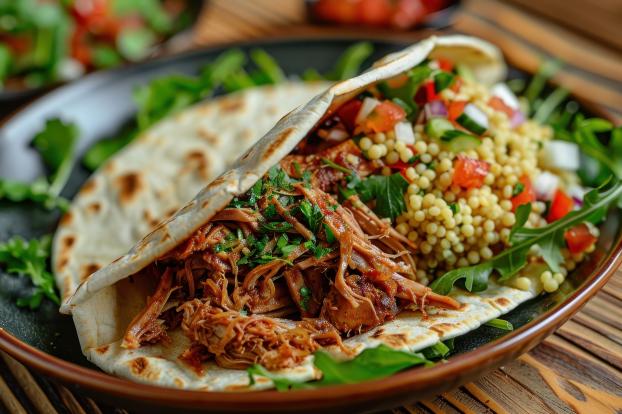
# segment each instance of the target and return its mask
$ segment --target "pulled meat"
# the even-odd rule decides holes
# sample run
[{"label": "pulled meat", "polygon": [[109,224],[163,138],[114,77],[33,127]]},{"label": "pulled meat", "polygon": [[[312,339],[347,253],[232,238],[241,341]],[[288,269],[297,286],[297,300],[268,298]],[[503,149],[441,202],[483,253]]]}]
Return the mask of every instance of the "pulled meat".
[{"label": "pulled meat", "polygon": [[302,321],[291,327],[273,318],[257,315],[244,315],[238,312],[225,310],[211,305],[209,301],[194,300],[184,303],[180,308],[184,314],[181,327],[185,333],[194,343],[202,345],[213,355],[220,366],[227,368],[242,369],[252,364],[258,363],[269,369],[274,370],[297,366],[307,357],[322,346],[331,345],[342,345],[340,336],[330,325],[319,321]]},{"label": "pulled meat", "polygon": [[416,270],[412,254],[417,247],[353,195],[341,204],[333,197],[339,187],[345,185],[346,169],[353,170],[362,178],[378,167],[362,158],[358,161],[346,155],[361,155],[358,147],[350,140],[335,146],[307,149],[314,154],[291,155],[282,159],[280,170],[271,170],[258,186],[236,199],[175,249],[160,258],[145,270],[159,277],[158,286],[142,311],[134,318],[124,337],[123,346],[133,348],[166,340],[166,330],[180,326],[193,345],[180,357],[198,370],[204,361],[212,358],[222,367],[239,369],[257,363],[269,369],[279,369],[297,366],[320,347],[334,345],[349,353],[341,338],[365,332],[396,317],[400,310],[414,305],[424,313],[427,304],[447,308],[458,308],[459,304],[451,298],[433,293],[431,289],[414,281]]},{"label": "pulled meat", "polygon": [[349,336],[367,331],[395,317],[399,310],[395,298],[375,286],[365,277],[358,275],[351,275],[345,278],[346,284],[359,296],[364,297],[369,300],[363,302],[356,308],[340,294],[333,284],[323,303],[321,316],[331,323],[341,332]]}]

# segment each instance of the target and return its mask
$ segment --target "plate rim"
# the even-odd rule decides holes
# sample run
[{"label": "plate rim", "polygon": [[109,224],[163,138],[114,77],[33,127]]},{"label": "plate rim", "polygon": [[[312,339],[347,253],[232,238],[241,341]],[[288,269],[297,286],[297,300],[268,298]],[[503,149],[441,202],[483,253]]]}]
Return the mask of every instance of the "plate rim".
[{"label": "plate rim", "polygon": [[[304,410],[348,404],[351,398],[358,398],[357,404],[423,390],[433,384],[445,383],[445,389],[467,380],[470,373],[493,369],[510,355],[512,359],[534,347],[573,315],[612,278],[622,263],[622,230],[601,262],[574,292],[561,303],[519,328],[474,350],[453,357],[445,363],[422,369],[409,369],[382,379],[353,384],[335,385],[312,390],[245,392],[200,391],[170,388],[132,381],[68,361],[44,352],[22,341],[0,326],[0,349],[26,365],[40,372],[70,384],[82,386],[87,389],[131,401],[156,403],[167,406],[195,408],[210,404],[210,409],[223,410],[257,409],[286,410],[305,402]],[[93,78],[108,77],[126,71],[139,70],[144,67],[161,65],[173,60],[190,58],[235,47],[254,47],[272,44],[299,43],[311,41],[324,42],[368,41],[389,45],[407,45],[412,41],[379,37],[356,38],[351,36],[320,36],[311,38],[310,37],[275,37],[230,43],[197,49],[105,71],[94,72],[77,81],[51,90],[11,112],[0,120],[0,129],[4,127],[22,113],[43,100],[52,99],[66,88],[80,87],[79,83],[94,82]],[[610,119],[609,113],[578,98],[582,105],[599,115]],[[519,69],[526,70],[517,65],[513,65]],[[275,407],[277,402],[283,405]]]}]

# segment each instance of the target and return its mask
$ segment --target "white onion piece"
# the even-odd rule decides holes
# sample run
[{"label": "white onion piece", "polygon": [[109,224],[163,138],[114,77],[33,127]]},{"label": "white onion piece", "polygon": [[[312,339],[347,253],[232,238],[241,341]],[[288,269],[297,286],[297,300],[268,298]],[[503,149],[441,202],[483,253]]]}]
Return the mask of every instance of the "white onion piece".
[{"label": "white onion piece", "polygon": [[395,125],[394,129],[395,135],[397,140],[405,143],[406,144],[415,144],[415,137],[412,125],[408,122],[400,122]]},{"label": "white onion piece", "polygon": [[470,103],[465,106],[464,110],[464,114],[468,116],[472,120],[487,130],[489,127],[489,121],[487,115],[479,108],[473,104]]},{"label": "white onion piece", "polygon": [[533,183],[534,190],[536,195],[537,199],[542,200],[551,200],[554,196],[555,192],[559,186],[559,180],[560,180],[558,176],[547,171],[545,171],[538,175],[535,179]]},{"label": "white onion piece", "polygon": [[365,97],[363,101],[362,105],[355,119],[355,124],[361,124],[375,108],[380,102],[377,99],[369,97]]},{"label": "white onion piece", "polygon": [[339,128],[334,128],[329,131],[324,139],[327,141],[334,142],[340,142],[345,140],[349,138],[349,134],[344,130]]},{"label": "white onion piece", "polygon": [[583,199],[585,195],[591,189],[587,189],[579,185],[575,184],[568,186],[567,191],[568,195],[571,196],[577,206],[582,206],[583,204]]},{"label": "white onion piece", "polygon": [[514,110],[520,109],[519,101],[515,94],[511,90],[505,83],[498,83],[493,85],[491,89],[491,94],[501,99],[505,105],[509,107]]},{"label": "white onion piece", "polygon": [[578,146],[574,143],[558,140],[554,140],[552,141],[546,142],[541,152],[541,160],[544,166],[549,168],[573,171],[579,170],[580,164],[580,151]]}]

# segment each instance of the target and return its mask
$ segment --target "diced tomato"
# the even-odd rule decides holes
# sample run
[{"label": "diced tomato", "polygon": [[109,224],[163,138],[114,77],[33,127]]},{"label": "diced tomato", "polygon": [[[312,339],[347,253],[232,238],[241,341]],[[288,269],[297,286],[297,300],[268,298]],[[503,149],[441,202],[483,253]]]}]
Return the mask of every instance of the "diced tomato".
[{"label": "diced tomato", "polygon": [[510,119],[514,115],[514,110],[505,104],[501,98],[494,96],[489,99],[488,104],[489,106],[498,111],[504,112]]},{"label": "diced tomato", "polygon": [[355,120],[359,112],[363,102],[358,99],[352,99],[341,106],[337,111],[337,115],[349,132],[353,131],[355,127]]},{"label": "diced tomato", "polygon": [[455,121],[464,111],[465,106],[469,102],[465,101],[452,101],[447,104],[448,115],[448,119],[452,121]]},{"label": "diced tomato", "polygon": [[378,104],[370,114],[365,121],[366,128],[375,132],[384,132],[392,130],[397,123],[405,118],[406,114],[403,108],[397,104],[387,100]]},{"label": "diced tomato", "polygon": [[430,80],[421,85],[417,91],[415,95],[415,102],[422,107],[425,103],[439,99],[438,94],[437,96],[435,84],[433,80]]},{"label": "diced tomato", "polygon": [[437,60],[439,68],[444,71],[449,72],[453,71],[453,62],[448,59],[442,58],[438,58]]},{"label": "diced tomato", "polygon": [[453,184],[457,185],[460,187],[468,189],[473,188],[480,188],[484,183],[485,177],[486,177],[491,166],[486,162],[471,158],[461,155],[459,155],[454,163],[454,167]]},{"label": "diced tomato", "polygon": [[589,229],[588,225],[583,223],[571,228],[565,232],[564,236],[569,250],[572,254],[576,254],[584,252],[588,249],[597,241],[597,237],[592,234]]},{"label": "diced tomato", "polygon": [[527,175],[523,175],[519,181],[523,187],[522,191],[511,199],[512,205],[512,211],[516,211],[519,205],[531,203],[536,200],[536,196],[531,181]]},{"label": "diced tomato", "polygon": [[396,170],[398,170],[401,175],[408,181],[411,181],[407,178],[406,174],[406,171],[408,168],[413,166],[413,164],[410,164],[399,160],[396,163],[388,165],[389,168]]},{"label": "diced tomato", "polygon": [[557,189],[551,204],[546,218],[548,222],[552,222],[562,218],[572,211],[574,206],[574,203],[571,197],[569,197],[566,193],[559,189]]}]

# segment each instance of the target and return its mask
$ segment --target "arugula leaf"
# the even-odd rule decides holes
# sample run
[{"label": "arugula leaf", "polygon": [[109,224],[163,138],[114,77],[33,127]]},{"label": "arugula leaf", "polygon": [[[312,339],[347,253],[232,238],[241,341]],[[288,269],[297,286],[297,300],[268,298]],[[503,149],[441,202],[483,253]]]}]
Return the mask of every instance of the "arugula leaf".
[{"label": "arugula leaf", "polygon": [[481,291],[487,289],[487,280],[494,269],[500,274],[499,281],[504,281],[511,277],[527,263],[527,252],[532,245],[539,245],[542,257],[552,269],[561,262],[559,249],[563,246],[563,235],[565,230],[583,222],[593,220],[595,216],[600,218],[603,210],[616,201],[622,196],[622,183],[616,179],[613,184],[607,188],[609,182],[605,183],[600,187],[591,191],[584,196],[584,203],[581,209],[570,212],[563,218],[540,228],[527,228],[523,227],[528,216],[528,207],[520,208],[517,212],[517,223],[512,230],[511,237],[512,246],[506,249],[488,261],[472,266],[455,269],[446,273],[431,284],[432,289],[439,294],[448,294],[458,280],[465,279],[465,288],[470,291]]},{"label": "arugula leaf", "polygon": [[250,385],[255,385],[255,376],[258,375],[271,379],[278,391],[286,391],[292,389],[310,389],[330,385],[358,383],[387,377],[407,368],[420,365],[429,366],[434,364],[421,354],[394,349],[381,343],[378,347],[366,349],[353,359],[345,361],[339,361],[333,358],[327,353],[323,351],[317,351],[314,355],[314,364],[323,374],[321,381],[305,382],[288,379],[272,373],[260,365],[256,364],[247,369]]},{"label": "arugula leaf", "polygon": [[41,302],[42,298],[46,297],[55,303],[60,305],[60,299],[56,292],[53,275],[47,271],[47,262],[50,254],[51,242],[51,236],[47,235],[39,239],[34,239],[26,241],[20,237],[14,237],[4,243],[0,243],[0,265],[4,266],[7,272],[30,278],[35,290],[32,296],[18,299],[18,305],[23,306],[27,306],[33,309],[37,308]]},{"label": "arugula leaf", "polygon": [[542,92],[547,82],[563,65],[560,60],[547,60],[539,67],[538,71],[529,84],[525,92],[525,96],[532,107],[538,97]]},{"label": "arugula leaf", "polygon": [[486,326],[494,327],[495,328],[508,331],[512,331],[514,329],[512,324],[508,321],[503,319],[493,319],[485,323]]},{"label": "arugula leaf", "polygon": [[409,184],[400,173],[396,173],[389,176],[381,176],[379,175],[371,176],[360,182],[355,189],[359,194],[362,201],[365,202],[375,199],[376,203],[374,210],[378,215],[394,220],[406,210],[406,203],[404,198],[404,194]]}]

